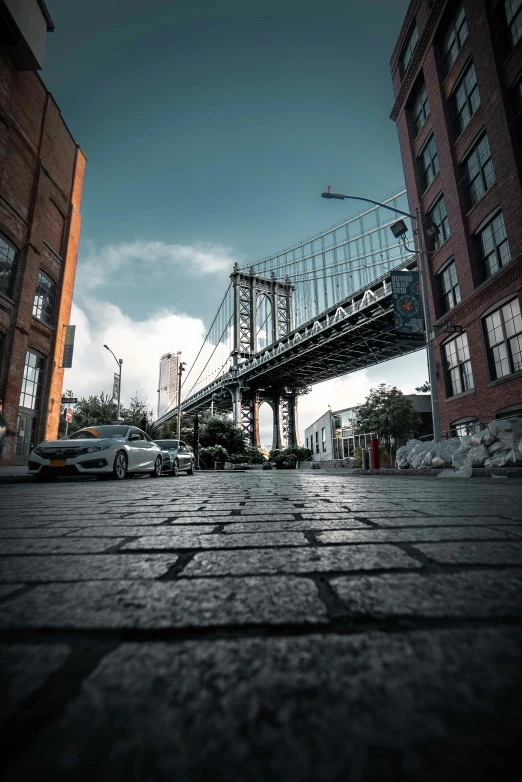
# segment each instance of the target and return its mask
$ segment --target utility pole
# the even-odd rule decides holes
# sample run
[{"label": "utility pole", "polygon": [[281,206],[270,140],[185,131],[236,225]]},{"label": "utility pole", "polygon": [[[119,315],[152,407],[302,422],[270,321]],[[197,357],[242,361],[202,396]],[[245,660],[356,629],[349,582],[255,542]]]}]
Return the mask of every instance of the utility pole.
[{"label": "utility pole", "polygon": [[122,359],[117,359],[115,355],[112,350],[107,346],[109,345],[104,344],[103,347],[107,349],[111,353],[117,364],[119,369],[118,385],[117,408],[117,418],[118,424],[120,419],[121,401],[121,382],[122,366],[123,362]]},{"label": "utility pole", "polygon": [[185,363],[180,361],[178,371],[178,395],[177,423],[177,440],[179,441],[180,437],[181,425],[181,397],[182,375],[183,370],[184,372]]}]

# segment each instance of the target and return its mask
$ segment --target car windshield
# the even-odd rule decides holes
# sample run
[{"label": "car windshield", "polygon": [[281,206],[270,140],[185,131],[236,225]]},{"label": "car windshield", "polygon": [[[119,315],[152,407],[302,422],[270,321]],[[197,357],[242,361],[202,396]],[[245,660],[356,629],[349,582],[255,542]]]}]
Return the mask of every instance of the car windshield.
[{"label": "car windshield", "polygon": [[156,444],[161,448],[166,450],[167,449],[171,449],[178,448],[178,441],[176,440],[155,440]]},{"label": "car windshield", "polygon": [[102,425],[104,426],[91,427],[79,430],[68,437],[73,440],[78,439],[120,438],[124,438],[128,435],[129,426],[107,425]]}]

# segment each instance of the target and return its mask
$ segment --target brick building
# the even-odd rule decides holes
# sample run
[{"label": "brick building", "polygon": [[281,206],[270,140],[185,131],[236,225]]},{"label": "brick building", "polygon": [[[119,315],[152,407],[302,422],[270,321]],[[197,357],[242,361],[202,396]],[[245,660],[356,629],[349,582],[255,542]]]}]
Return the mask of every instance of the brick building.
[{"label": "brick building", "polygon": [[[442,334],[434,340],[442,429],[463,432],[477,422],[522,412],[522,186],[522,0],[411,0],[391,61],[395,100],[391,117],[397,124],[410,207],[420,205],[429,272],[430,308],[435,330],[449,321],[462,328],[462,333]],[[439,233],[432,237],[426,229],[434,225]]]},{"label": "brick building", "polygon": [[0,0],[0,398],[9,433],[1,464],[25,464],[31,445],[40,440],[57,437],[64,371],[61,367],[66,326],[69,322],[81,226],[80,209],[85,163],[85,157],[71,135],[52,96],[40,79],[37,70],[42,68],[46,33],[54,29],[43,0]]}]

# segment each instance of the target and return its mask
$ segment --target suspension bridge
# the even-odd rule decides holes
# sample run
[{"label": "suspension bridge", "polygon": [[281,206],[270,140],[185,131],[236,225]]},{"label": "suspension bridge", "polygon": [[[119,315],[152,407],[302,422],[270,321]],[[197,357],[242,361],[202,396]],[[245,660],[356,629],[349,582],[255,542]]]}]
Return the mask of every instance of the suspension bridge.
[{"label": "suspension bridge", "polygon": [[[417,260],[388,229],[397,219],[390,211],[378,206],[372,206],[313,236],[247,267],[235,265],[226,291],[195,360],[184,378],[181,396],[182,413],[193,413],[210,408],[232,412],[234,421],[242,428],[247,442],[259,446],[259,406],[266,401],[273,410],[273,449],[298,443],[297,406],[299,396],[308,393],[314,384],[351,373],[423,348],[424,344],[410,345],[396,342],[390,276],[391,269],[415,269]],[[394,209],[407,210],[406,190],[389,195],[382,203]],[[177,415],[177,406],[157,420],[163,424]]]}]

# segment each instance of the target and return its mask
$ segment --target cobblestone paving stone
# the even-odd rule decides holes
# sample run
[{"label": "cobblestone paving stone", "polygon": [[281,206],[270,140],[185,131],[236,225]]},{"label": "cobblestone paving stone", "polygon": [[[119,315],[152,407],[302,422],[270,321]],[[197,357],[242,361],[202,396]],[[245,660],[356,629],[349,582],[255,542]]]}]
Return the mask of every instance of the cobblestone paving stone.
[{"label": "cobblestone paving stone", "polygon": [[233,782],[434,782],[519,779],[517,742],[522,735],[522,482],[482,480],[445,482],[432,479],[252,472],[107,483],[65,481],[52,485],[0,484],[0,656],[2,692],[0,763],[4,779],[155,782],[170,780]]}]

